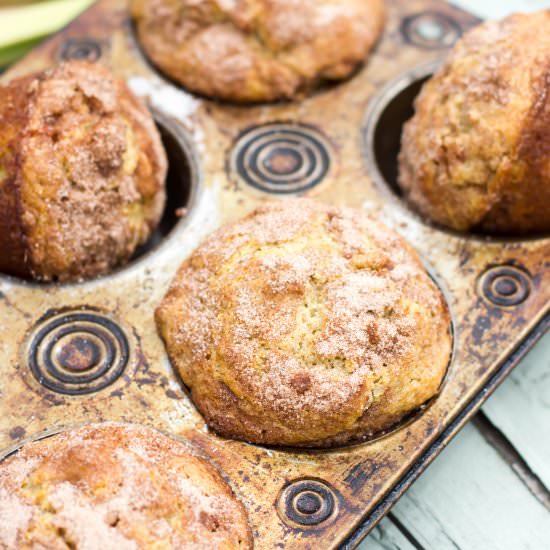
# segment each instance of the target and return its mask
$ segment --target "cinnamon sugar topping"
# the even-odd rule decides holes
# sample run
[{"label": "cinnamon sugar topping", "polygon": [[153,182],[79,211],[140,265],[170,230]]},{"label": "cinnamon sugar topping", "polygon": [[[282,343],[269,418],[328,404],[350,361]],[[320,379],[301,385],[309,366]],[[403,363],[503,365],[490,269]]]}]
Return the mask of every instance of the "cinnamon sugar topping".
[{"label": "cinnamon sugar topping", "polygon": [[450,351],[449,318],[439,292],[408,245],[394,233],[357,210],[330,208],[313,201],[301,199],[275,203],[259,208],[245,219],[214,234],[184,263],[157,314],[157,322],[173,362],[210,425],[223,434],[264,443],[305,444],[355,437],[387,426],[435,393],[446,369]]},{"label": "cinnamon sugar topping", "polygon": [[216,471],[204,461],[191,454],[186,447],[151,429],[128,425],[107,423],[73,430],[27,445],[14,456],[0,463],[0,548],[19,548],[56,547],[60,544],[84,550],[131,550],[157,545],[173,548],[249,548],[250,539],[244,510]]}]

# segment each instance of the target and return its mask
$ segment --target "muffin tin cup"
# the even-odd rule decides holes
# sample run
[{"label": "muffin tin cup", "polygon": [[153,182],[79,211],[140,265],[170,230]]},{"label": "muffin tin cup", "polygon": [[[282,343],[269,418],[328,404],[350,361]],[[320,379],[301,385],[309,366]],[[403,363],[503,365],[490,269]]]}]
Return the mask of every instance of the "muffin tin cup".
[{"label": "muffin tin cup", "polygon": [[[163,132],[170,159],[168,222],[136,260],[105,277],[72,285],[39,285],[0,275],[0,318],[4,327],[0,347],[0,449],[6,451],[47,430],[58,431],[77,424],[116,421],[149,425],[184,440],[223,471],[247,508],[257,548],[350,548],[357,544],[450,440],[549,325],[550,277],[547,265],[550,241],[543,238],[506,240],[456,234],[436,228],[416,215],[392,189],[390,167],[395,171],[395,151],[382,160],[373,148],[386,130],[381,118],[391,101],[417,79],[426,77],[457,38],[478,20],[438,0],[387,0],[388,18],[385,34],[365,67],[352,78],[296,102],[253,106],[237,106],[192,96],[166,79],[143,59],[129,20],[126,0],[99,0],[92,8],[2,76],[2,80],[51,66],[61,59],[84,58],[108,66],[149,103]],[[212,230],[243,215],[268,200],[281,200],[294,195],[309,195],[331,204],[361,207],[404,235],[416,248],[445,294],[451,312],[454,334],[454,355],[439,395],[424,410],[382,437],[344,448],[306,450],[269,448],[221,438],[209,430],[171,366],[156,330],[153,315],[180,264]],[[49,376],[90,392],[64,393],[44,382]],[[173,215],[176,208],[187,208],[183,219]],[[93,386],[103,375],[109,384]],[[395,123],[386,129],[395,138]]]},{"label": "muffin tin cup", "polygon": [[[140,425],[128,422],[120,422],[112,423],[108,421],[104,422],[68,424],[61,427],[45,430],[41,432],[25,438],[21,440],[16,444],[0,452],[0,460],[5,460],[16,454],[28,444],[53,437],[61,433],[75,431],[81,428],[108,425],[112,424],[116,426],[124,426],[131,427]],[[155,429],[159,433],[179,442],[192,454],[200,458],[208,460],[208,457],[195,448],[186,440],[178,437],[172,434]]]},{"label": "muffin tin cup", "polygon": [[393,201],[396,208],[407,209],[409,214],[421,223],[431,225],[436,229],[456,237],[481,240],[485,242],[489,240],[502,243],[525,242],[532,240],[543,239],[548,235],[534,235],[494,234],[474,230],[464,233],[438,224],[428,219],[424,219],[407,200],[398,182],[399,158],[402,131],[405,124],[414,114],[414,102],[423,85],[442,66],[443,58],[438,58],[411,68],[388,82],[372,98],[365,113],[363,125],[364,152],[367,170],[372,181],[385,196],[388,201]]}]

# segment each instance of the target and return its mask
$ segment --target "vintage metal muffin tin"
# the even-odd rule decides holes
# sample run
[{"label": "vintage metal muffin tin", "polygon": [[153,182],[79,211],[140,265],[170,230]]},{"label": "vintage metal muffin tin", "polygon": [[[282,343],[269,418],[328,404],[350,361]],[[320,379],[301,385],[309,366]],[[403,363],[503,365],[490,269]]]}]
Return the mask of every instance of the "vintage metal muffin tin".
[{"label": "vintage metal muffin tin", "polygon": [[[233,106],[194,97],[168,82],[142,56],[128,15],[126,0],[102,0],[55,37],[42,45],[4,75],[2,80],[52,65],[61,59],[78,58],[103,63],[128,80],[134,92],[147,98],[159,122],[170,157],[169,206],[160,231],[138,259],[109,276],[76,285],[39,285],[0,275],[0,447],[5,453],[40,433],[82,423],[115,420],[149,424],[188,440],[221,469],[247,506],[257,548],[351,548],[373,527],[548,326],[550,239],[496,239],[486,236],[458,235],[431,226],[413,214],[398,195],[394,186],[400,129],[422,80],[433,70],[439,58],[477,19],[437,0],[386,0],[389,16],[385,33],[368,65],[347,82],[324,89],[298,102],[259,106]],[[445,292],[452,314],[455,341],[454,354],[442,392],[427,408],[383,437],[358,445],[326,451],[265,448],[222,439],[209,431],[169,364],[152,316],[179,264],[205,235],[226,221],[237,219],[265,200],[282,200],[297,192],[332,203],[352,205],[377,214],[412,242]]]}]

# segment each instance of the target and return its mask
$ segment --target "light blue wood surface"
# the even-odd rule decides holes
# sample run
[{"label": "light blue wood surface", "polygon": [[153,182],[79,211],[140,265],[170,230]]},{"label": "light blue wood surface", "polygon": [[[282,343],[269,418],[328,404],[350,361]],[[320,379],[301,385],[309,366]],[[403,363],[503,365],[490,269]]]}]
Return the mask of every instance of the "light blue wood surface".
[{"label": "light blue wood surface", "polygon": [[[466,426],[406,494],[391,512],[361,545],[361,550],[410,550],[414,549],[445,550],[550,550],[550,335],[548,333],[484,406],[481,418]],[[550,8],[550,0],[458,0],[453,3],[484,18],[498,18],[513,12]]]},{"label": "light blue wood surface", "polygon": [[[398,503],[391,513],[361,546],[362,550],[381,549],[410,550],[411,548],[469,550],[545,550],[550,548],[550,500],[548,491],[550,480],[550,334],[545,336],[489,400],[483,409],[484,414],[498,430],[498,439],[508,443],[521,456],[515,457],[496,446],[487,433],[486,423],[475,422],[466,426]],[[414,545],[403,534],[407,534]]]}]

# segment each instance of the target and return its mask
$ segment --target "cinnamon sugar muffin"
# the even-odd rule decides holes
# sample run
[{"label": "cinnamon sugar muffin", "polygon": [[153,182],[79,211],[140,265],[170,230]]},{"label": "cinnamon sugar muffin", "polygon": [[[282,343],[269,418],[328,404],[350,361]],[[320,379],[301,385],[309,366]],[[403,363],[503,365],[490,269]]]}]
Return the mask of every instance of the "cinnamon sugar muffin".
[{"label": "cinnamon sugar muffin", "polygon": [[192,393],[192,398],[210,426],[222,435],[262,444],[324,446],[347,443],[387,429],[436,394],[444,377],[451,352],[450,317],[441,293],[425,271],[416,254],[402,238],[361,211],[329,207],[315,201],[298,199],[264,205],[242,220],[213,234],[184,262],[156,314],[158,329],[166,344],[171,361]]},{"label": "cinnamon sugar muffin", "polygon": [[107,423],[89,426],[66,432],[26,445],[14,455],[0,463],[0,549],[53,549],[100,550],[175,549],[207,548],[212,549],[249,549],[253,545],[244,508],[214,468],[191,453],[183,444],[169,438],[152,429],[131,425]]},{"label": "cinnamon sugar muffin", "polygon": [[166,74],[194,92],[234,102],[259,102],[293,98],[311,89],[320,82],[338,80],[348,77],[367,56],[383,30],[384,13],[382,0],[132,0],[131,9],[136,25],[139,40],[147,56]]},{"label": "cinnamon sugar muffin", "polygon": [[415,104],[416,114],[403,130],[399,183],[414,206],[422,213],[438,223],[459,231],[477,230],[503,234],[542,232],[550,230],[550,87],[547,70],[550,64],[550,10],[537,13],[513,15],[501,21],[485,23],[466,34],[434,77],[426,83]]},{"label": "cinnamon sugar muffin", "polygon": [[159,134],[148,111],[132,94],[124,83],[96,64],[72,61],[53,69],[14,80],[0,89],[0,272],[46,280],[75,281],[105,273],[128,260],[139,245],[146,241],[161,218],[165,200],[164,182],[167,164]]}]

